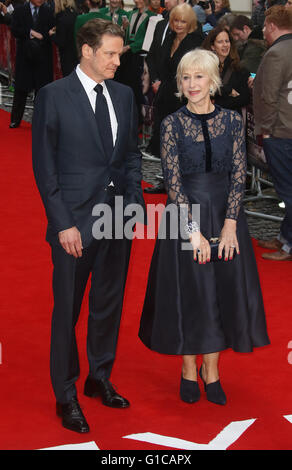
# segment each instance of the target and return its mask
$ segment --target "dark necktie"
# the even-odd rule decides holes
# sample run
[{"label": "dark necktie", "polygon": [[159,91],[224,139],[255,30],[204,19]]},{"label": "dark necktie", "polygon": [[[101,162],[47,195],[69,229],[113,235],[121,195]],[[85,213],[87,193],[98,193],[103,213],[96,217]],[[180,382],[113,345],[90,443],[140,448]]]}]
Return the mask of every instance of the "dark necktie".
[{"label": "dark necktie", "polygon": [[33,20],[33,24],[35,28],[36,27],[38,19],[38,11],[37,7],[34,7],[32,16]]},{"label": "dark necktie", "polygon": [[103,88],[101,84],[97,84],[94,89],[97,93],[96,100],[95,114],[97,125],[100,133],[105,153],[110,160],[113,150],[113,139],[110,118],[108,107],[106,99],[103,94]]}]

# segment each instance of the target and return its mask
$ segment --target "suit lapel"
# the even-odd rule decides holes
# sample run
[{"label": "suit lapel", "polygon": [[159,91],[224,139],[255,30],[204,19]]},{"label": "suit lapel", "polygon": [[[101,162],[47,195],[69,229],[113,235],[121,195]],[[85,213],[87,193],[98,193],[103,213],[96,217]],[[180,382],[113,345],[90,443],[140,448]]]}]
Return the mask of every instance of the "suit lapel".
[{"label": "suit lapel", "polygon": [[[87,95],[75,71],[73,71],[68,78],[70,82],[67,90],[76,109],[78,114],[82,116],[82,120],[86,125],[94,141],[94,144],[97,149],[101,149],[103,159],[108,160],[104,152],[100,135],[96,122],[95,116]],[[119,95],[113,84],[112,80],[106,80],[106,86],[110,95],[116,115],[118,128],[116,140],[112,156],[110,160],[111,162],[115,159],[121,136],[121,130],[123,126],[123,109]]]},{"label": "suit lapel", "polygon": [[96,122],[95,115],[87,95],[84,88],[77,75],[75,71],[73,71],[68,78],[69,78],[70,82],[67,91],[69,92],[71,100],[78,113],[93,139],[93,144],[96,149],[100,149],[99,153],[103,156],[101,157],[106,160],[106,156],[104,152],[101,139],[98,128]]},{"label": "suit lapel", "polygon": [[117,135],[115,144],[111,160],[112,162],[115,158],[115,157],[121,136],[122,123],[123,111],[121,102],[120,97],[118,93],[113,85],[113,81],[109,80],[108,79],[105,83],[111,98],[114,109],[116,116],[118,128],[117,131]]}]

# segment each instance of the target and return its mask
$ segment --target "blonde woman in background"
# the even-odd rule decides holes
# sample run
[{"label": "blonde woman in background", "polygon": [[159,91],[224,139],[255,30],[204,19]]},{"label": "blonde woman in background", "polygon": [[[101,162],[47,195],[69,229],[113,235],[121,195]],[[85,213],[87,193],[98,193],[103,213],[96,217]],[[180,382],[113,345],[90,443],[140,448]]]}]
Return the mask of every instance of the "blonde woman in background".
[{"label": "blonde woman in background", "polygon": [[78,62],[74,34],[74,28],[77,15],[76,5],[74,0],[55,0],[55,6],[56,26],[50,30],[49,35],[50,33],[51,38],[58,48],[62,73],[63,77],[70,74],[75,68]]}]

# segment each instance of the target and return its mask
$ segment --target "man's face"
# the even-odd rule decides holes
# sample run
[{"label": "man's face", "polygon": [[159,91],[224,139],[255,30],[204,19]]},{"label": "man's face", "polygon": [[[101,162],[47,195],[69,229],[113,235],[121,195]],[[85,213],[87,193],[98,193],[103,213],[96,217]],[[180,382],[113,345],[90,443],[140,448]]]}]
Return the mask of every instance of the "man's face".
[{"label": "man's face", "polygon": [[110,0],[110,7],[115,10],[116,9],[120,7],[120,0]]},{"label": "man's face", "polygon": [[95,81],[99,83],[100,82],[107,79],[113,79],[116,71],[120,63],[120,58],[123,48],[123,41],[122,37],[105,34],[102,38],[101,46],[94,52],[92,48],[86,44],[83,45],[82,49],[81,68]]},{"label": "man's face", "polygon": [[177,7],[178,1],[176,0],[165,0],[165,7],[167,11],[171,11],[171,9],[173,9],[176,5]]},{"label": "man's face", "polygon": [[232,29],[231,34],[235,42],[246,42],[248,38],[251,31],[246,25],[245,25],[242,30],[235,28]]},{"label": "man's face", "polygon": [[46,1],[44,0],[31,0],[31,2],[34,6],[39,7]]},{"label": "man's face", "polygon": [[264,38],[269,46],[270,45],[273,43],[274,40],[273,37],[273,28],[271,23],[265,20],[264,26],[263,29],[263,34]]}]

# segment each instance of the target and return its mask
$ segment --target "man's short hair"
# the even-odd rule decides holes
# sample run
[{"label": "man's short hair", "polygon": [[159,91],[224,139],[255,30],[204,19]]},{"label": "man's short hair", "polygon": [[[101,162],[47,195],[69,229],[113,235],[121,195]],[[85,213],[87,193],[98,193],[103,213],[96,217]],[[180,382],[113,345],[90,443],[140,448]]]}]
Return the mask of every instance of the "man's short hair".
[{"label": "man's short hair", "polygon": [[82,57],[82,48],[85,43],[95,51],[102,45],[102,39],[103,35],[109,35],[117,37],[124,39],[124,35],[123,31],[119,25],[115,24],[110,21],[98,18],[95,18],[85,23],[78,31],[76,35],[76,40],[77,52],[79,59]]},{"label": "man's short hair", "polygon": [[245,30],[244,29],[244,26],[248,26],[251,30],[253,29],[253,25],[251,19],[246,16],[242,15],[237,15],[232,23],[230,27],[230,31],[234,30],[232,29],[237,29],[241,31]]},{"label": "man's short hair", "polygon": [[272,23],[276,25],[279,29],[291,30],[292,33],[292,9],[287,8],[283,5],[275,5],[265,11],[266,22]]}]

